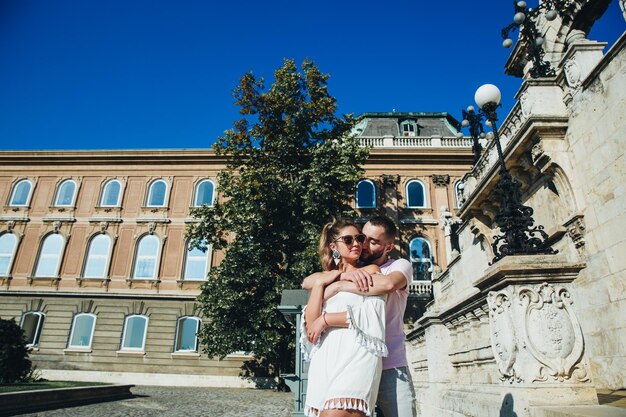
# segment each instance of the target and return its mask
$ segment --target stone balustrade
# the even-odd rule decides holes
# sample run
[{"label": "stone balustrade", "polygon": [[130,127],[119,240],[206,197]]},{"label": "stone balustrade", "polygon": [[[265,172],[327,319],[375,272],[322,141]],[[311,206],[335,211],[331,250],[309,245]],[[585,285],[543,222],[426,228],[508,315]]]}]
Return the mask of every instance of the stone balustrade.
[{"label": "stone balustrade", "polygon": [[397,136],[388,135],[384,136],[363,136],[359,137],[360,141],[363,146],[369,146],[373,148],[472,148],[472,139],[468,137],[459,138],[455,137],[431,136],[430,137],[418,136],[413,137],[407,136]]},{"label": "stone balustrade", "polygon": [[430,281],[416,281],[411,283],[409,287],[409,293],[412,295],[431,295],[433,291],[432,282]]}]

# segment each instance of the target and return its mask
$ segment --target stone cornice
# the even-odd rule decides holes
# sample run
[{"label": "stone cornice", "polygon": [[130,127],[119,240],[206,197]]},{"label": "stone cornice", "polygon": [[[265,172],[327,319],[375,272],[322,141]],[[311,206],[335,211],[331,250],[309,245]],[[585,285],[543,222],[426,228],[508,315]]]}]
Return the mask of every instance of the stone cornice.
[{"label": "stone cornice", "polygon": [[171,164],[181,163],[188,164],[221,164],[227,163],[227,157],[217,156],[214,151],[207,149],[160,149],[154,150],[146,149],[144,150],[46,150],[24,151],[0,151],[0,164],[4,166],[29,164],[34,165],[76,165],[80,163],[92,165],[106,165],[117,164],[140,165]]}]

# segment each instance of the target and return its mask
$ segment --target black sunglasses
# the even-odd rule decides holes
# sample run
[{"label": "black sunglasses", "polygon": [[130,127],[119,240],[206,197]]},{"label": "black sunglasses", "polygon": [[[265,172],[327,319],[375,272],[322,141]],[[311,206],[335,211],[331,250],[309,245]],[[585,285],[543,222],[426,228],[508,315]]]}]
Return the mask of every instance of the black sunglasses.
[{"label": "black sunglasses", "polygon": [[361,244],[365,242],[366,238],[367,237],[363,234],[358,234],[353,236],[351,235],[346,235],[338,237],[334,242],[342,241],[344,243],[349,246],[353,244],[355,240],[359,243]]}]

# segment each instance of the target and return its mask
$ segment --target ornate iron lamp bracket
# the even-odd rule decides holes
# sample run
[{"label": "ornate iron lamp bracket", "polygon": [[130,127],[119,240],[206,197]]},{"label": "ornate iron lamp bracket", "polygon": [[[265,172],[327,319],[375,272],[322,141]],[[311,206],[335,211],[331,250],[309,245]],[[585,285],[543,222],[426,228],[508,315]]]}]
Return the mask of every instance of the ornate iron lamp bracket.
[{"label": "ornate iron lamp bracket", "polygon": [[495,221],[502,234],[495,237],[492,246],[494,255],[493,264],[507,255],[552,254],[558,253],[548,245],[548,236],[542,225],[534,225],[533,209],[522,204],[522,194],[520,185],[510,174],[506,167],[497,129],[497,105],[487,104],[479,111],[479,115],[485,118],[491,123],[500,166],[498,183],[494,189],[494,193],[501,203],[500,207],[495,217]]},{"label": "ornate iron lamp bracket", "polygon": [[528,44],[527,59],[533,63],[530,73],[531,78],[551,77],[557,75],[554,69],[544,58],[545,53],[543,47],[544,40],[537,26],[538,16],[544,12],[548,21],[554,20],[558,15],[562,15],[566,9],[570,7],[574,0],[542,0],[536,8],[526,8],[526,1],[516,1],[513,2],[515,11],[514,22],[502,29],[501,33],[504,40],[502,45],[506,48],[512,47],[513,42],[508,35],[512,32],[519,28],[520,33],[519,40]]}]

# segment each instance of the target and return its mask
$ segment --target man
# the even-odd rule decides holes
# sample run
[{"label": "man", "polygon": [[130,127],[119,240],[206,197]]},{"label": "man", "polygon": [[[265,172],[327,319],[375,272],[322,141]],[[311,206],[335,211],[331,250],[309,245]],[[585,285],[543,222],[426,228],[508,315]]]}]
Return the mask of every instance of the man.
[{"label": "man", "polygon": [[[392,260],[387,255],[394,247],[397,229],[392,220],[384,216],[375,216],[365,224],[362,231],[367,236],[362,248],[361,261],[365,264],[376,264],[381,268],[381,274],[370,275],[360,270],[339,274],[339,280],[327,286],[325,294],[326,299],[340,291],[344,291],[369,295],[388,294],[385,311],[386,317],[386,330],[385,341],[389,352],[388,356],[383,358],[383,370],[379,389],[377,405],[385,417],[416,417],[414,405],[415,395],[405,350],[405,334],[403,328],[403,317],[407,302],[409,285],[412,278],[412,266],[406,259]],[[333,271],[314,273],[303,281],[302,287],[310,291],[318,274],[333,273]]]}]

